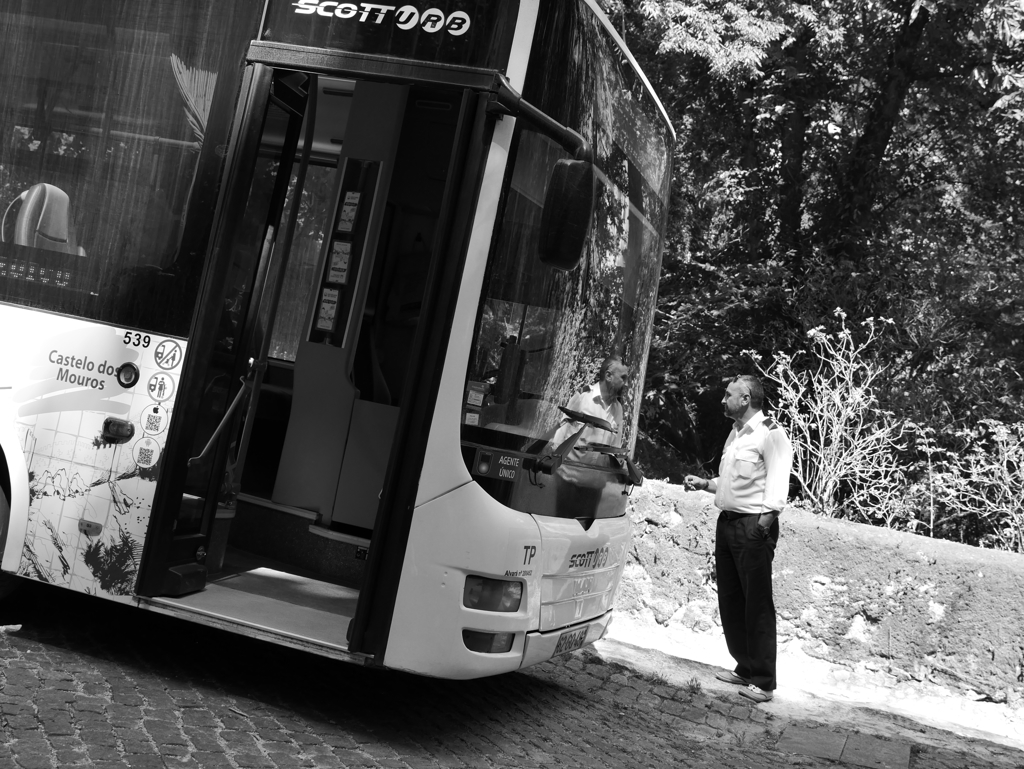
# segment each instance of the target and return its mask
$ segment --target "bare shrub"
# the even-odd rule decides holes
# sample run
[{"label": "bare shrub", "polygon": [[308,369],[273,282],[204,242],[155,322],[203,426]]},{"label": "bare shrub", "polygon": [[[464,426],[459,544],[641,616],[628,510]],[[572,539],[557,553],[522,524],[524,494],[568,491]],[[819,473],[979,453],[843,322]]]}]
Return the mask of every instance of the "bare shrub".
[{"label": "bare shrub", "polygon": [[885,324],[892,321],[865,320],[866,338],[858,344],[846,324],[846,313],[837,308],[838,330],[830,333],[822,326],[810,331],[811,349],[808,360],[777,352],[766,367],[750,352],[761,374],[776,385],[777,404],[776,415],[788,431],[794,447],[794,472],[806,500],[815,511],[831,517],[857,518],[891,527],[902,526],[913,517],[906,503],[907,482],[899,455],[905,448],[905,424],[879,406],[875,388],[887,367],[878,364],[869,352]]},{"label": "bare shrub", "polygon": [[1024,553],[1024,423],[1007,425],[997,420],[984,419],[973,428],[956,431],[952,441],[939,442],[933,430],[926,428],[918,430],[917,450],[925,456],[919,478],[909,490],[923,512],[916,526],[931,535],[999,549]]}]

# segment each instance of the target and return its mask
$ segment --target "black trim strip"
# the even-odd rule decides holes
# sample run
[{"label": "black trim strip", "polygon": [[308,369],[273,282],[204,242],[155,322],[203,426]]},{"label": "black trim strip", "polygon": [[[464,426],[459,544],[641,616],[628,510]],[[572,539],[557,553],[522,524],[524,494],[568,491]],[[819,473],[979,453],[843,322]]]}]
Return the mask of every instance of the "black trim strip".
[{"label": "black trim strip", "polygon": [[173,545],[173,529],[178,513],[177,505],[170,503],[181,499],[188,469],[187,463],[196,430],[196,420],[192,417],[202,400],[205,381],[203,374],[212,356],[223,308],[215,298],[222,296],[231,260],[224,255],[234,232],[241,222],[255,166],[246,160],[255,157],[263,130],[263,116],[270,93],[273,70],[257,65],[245,70],[236,106],[222,184],[220,188],[206,257],[199,299],[189,335],[189,345],[179,380],[181,389],[175,403],[176,418],[172,420],[164,454],[161,458],[162,470],[141,560],[136,593],[150,597],[159,594]]},{"label": "black trim strip", "polygon": [[486,113],[486,100],[467,91],[463,105],[463,120],[453,153],[448,186],[443,204],[445,229],[436,242],[443,244],[431,265],[424,305],[424,320],[418,329],[401,402],[410,404],[402,410],[384,483],[381,511],[377,518],[358,604],[349,632],[349,651],[373,654],[376,665],[383,665],[412,523],[413,512],[429,435],[446,360],[446,352],[468,250],[468,245],[493,127],[493,119]]},{"label": "black trim strip", "polygon": [[[301,192],[305,182],[315,125],[318,75],[307,75],[305,92],[291,91],[291,113],[283,144],[275,183],[267,216],[268,225],[264,235],[266,241],[270,227],[275,227],[270,254],[260,258],[249,304],[248,317],[241,347],[246,353],[237,357],[233,380],[237,381],[248,366],[246,359],[250,353],[256,362],[251,371],[251,393],[243,421],[235,458],[226,461],[232,464],[224,479],[231,478],[230,494],[237,494],[241,486],[240,473],[244,468],[264,379],[272,333],[272,320],[263,328],[261,320],[275,318],[284,282],[286,278],[296,221],[301,204],[301,194],[294,194],[282,234],[282,218],[302,127],[305,121],[304,141],[294,189]],[[274,282],[268,286],[271,261],[277,261]],[[283,85],[275,73],[274,88]],[[276,101],[272,93],[271,103]]]},{"label": "black trim strip", "polygon": [[245,59],[249,62],[339,77],[367,78],[390,82],[406,83],[415,82],[492,91],[498,91],[501,76],[497,71],[388,57],[262,41],[252,41]]}]

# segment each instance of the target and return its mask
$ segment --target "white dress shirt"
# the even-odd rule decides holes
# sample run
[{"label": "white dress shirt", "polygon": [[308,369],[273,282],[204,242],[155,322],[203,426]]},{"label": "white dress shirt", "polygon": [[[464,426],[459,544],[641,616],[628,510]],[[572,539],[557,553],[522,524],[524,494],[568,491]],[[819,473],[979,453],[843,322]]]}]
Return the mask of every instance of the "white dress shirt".
[{"label": "white dress shirt", "polygon": [[738,431],[734,425],[726,442],[719,470],[719,477],[715,479],[715,504],[719,509],[748,514],[758,514],[782,510],[786,503],[793,458],[792,445],[784,429],[776,422],[758,410]]},{"label": "white dress shirt", "polygon": [[[615,432],[611,432],[588,425],[577,441],[577,445],[589,443],[601,443],[617,447],[621,445],[623,413],[622,403],[616,398],[606,402],[602,396],[599,382],[595,383],[571,398],[567,407],[568,409],[604,419],[610,423]],[[580,423],[573,422],[568,416],[563,415],[558,429],[551,442],[556,447],[580,428]]]},{"label": "white dress shirt", "polygon": [[[601,489],[617,477],[606,472],[614,463],[610,458],[600,453],[584,451],[586,444],[598,443],[620,447],[623,433],[623,406],[616,397],[607,402],[602,396],[600,383],[595,383],[569,400],[568,409],[604,419],[614,428],[612,432],[587,424],[574,446],[565,457],[565,461],[554,471],[562,480],[580,488]],[[579,429],[582,423],[574,422],[567,415],[563,415],[561,423],[551,443],[556,448]],[[593,468],[579,466],[592,464]]]}]

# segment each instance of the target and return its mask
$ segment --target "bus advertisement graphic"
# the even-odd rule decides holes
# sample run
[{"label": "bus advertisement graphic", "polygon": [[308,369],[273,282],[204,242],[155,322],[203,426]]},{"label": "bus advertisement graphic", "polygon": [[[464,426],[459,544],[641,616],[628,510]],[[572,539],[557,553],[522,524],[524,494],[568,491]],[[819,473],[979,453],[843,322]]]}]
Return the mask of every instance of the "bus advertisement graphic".
[{"label": "bus advertisement graphic", "polygon": [[[32,329],[32,334],[7,334],[0,341],[0,359],[20,362],[0,373],[0,431],[13,437],[24,463],[7,458],[10,470],[27,473],[28,504],[12,499],[11,526],[3,560],[4,570],[93,594],[127,599],[132,595],[140,556],[147,531],[167,425],[173,410],[175,377],[180,373],[186,342],[68,317],[40,313],[27,308],[0,305],[0,327]],[[128,388],[118,382],[117,372],[128,363],[141,373]]]}]

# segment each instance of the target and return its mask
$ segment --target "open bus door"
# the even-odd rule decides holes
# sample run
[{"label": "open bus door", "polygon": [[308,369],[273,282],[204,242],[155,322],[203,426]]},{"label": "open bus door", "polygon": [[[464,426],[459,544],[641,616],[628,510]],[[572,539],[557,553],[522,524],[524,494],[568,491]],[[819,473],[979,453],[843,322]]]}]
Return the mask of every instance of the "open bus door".
[{"label": "open bus door", "polygon": [[[350,623],[360,609],[353,646],[378,654],[387,629],[440,371],[485,147],[486,121],[481,99],[462,83],[376,81],[312,74],[251,64],[239,100],[201,304],[195,320],[177,416],[136,590],[140,603],[154,610],[203,616],[203,621],[321,653],[348,656]],[[388,509],[401,512],[390,523]]]},{"label": "open bus door", "polygon": [[232,447],[221,437],[231,435],[243,413],[248,398],[259,391],[259,362],[244,354],[258,342],[258,317],[246,309],[258,310],[272,256],[287,239],[280,236],[286,194],[309,92],[316,85],[309,75],[274,70],[262,65],[250,65],[246,70],[236,110],[232,140],[216,215],[208,268],[191,336],[197,347],[187,361],[181,377],[177,419],[173,419],[163,466],[163,483],[145,544],[137,591],[141,595],[179,594],[203,587],[207,572],[205,563],[217,502],[225,493],[225,465]]}]

